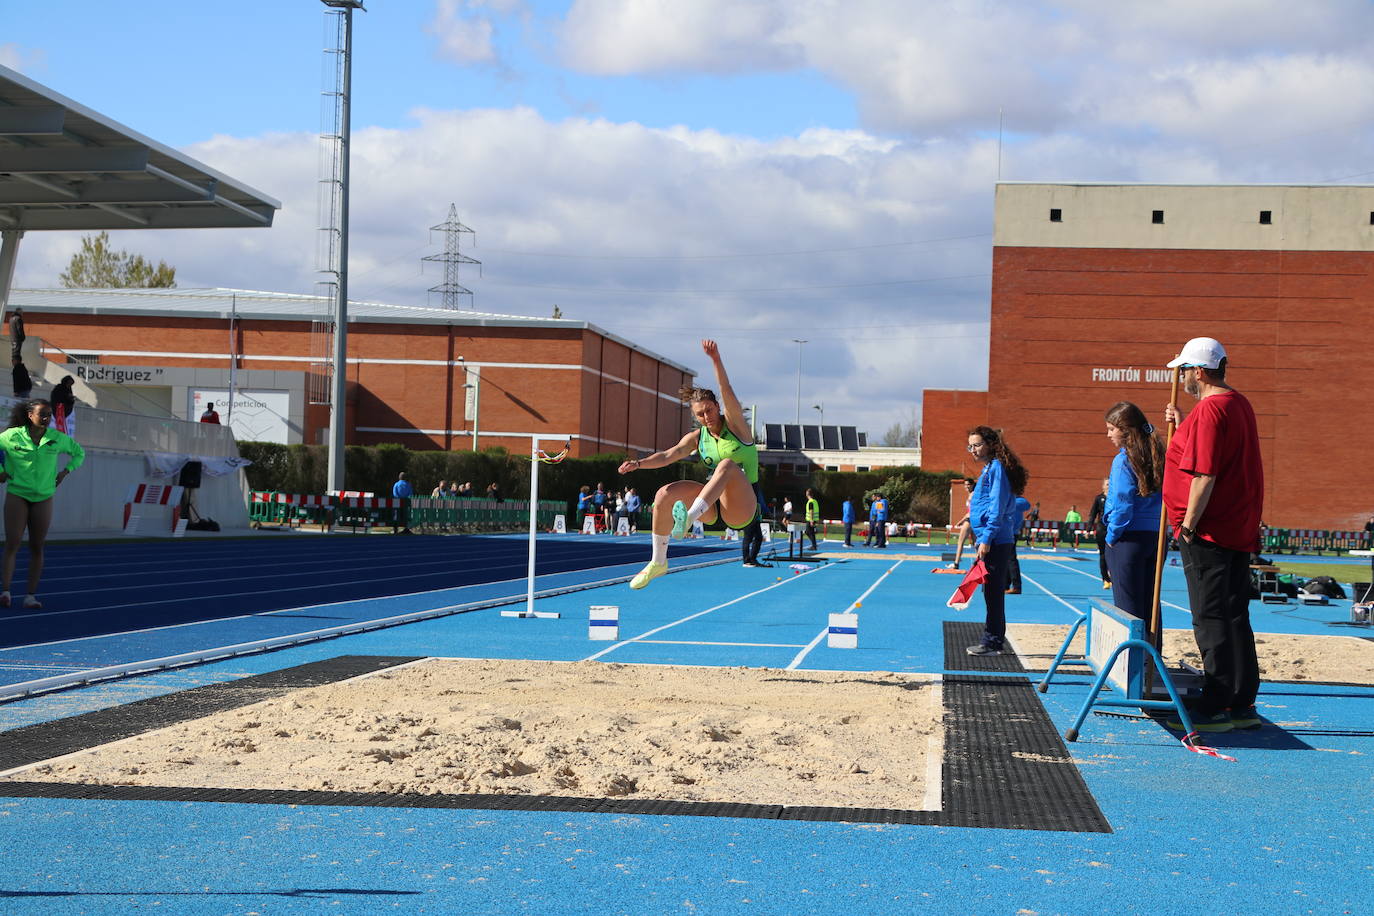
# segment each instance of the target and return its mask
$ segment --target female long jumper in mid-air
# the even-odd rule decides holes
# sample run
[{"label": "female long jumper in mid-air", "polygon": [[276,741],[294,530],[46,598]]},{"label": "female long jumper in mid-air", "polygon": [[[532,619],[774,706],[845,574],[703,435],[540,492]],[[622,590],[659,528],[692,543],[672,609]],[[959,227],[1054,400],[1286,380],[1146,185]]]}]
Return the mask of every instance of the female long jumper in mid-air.
[{"label": "female long jumper in mid-air", "polygon": [[760,514],[757,449],[739,401],[731,386],[715,340],[702,340],[702,348],[713,364],[720,396],[705,388],[683,387],[678,395],[690,408],[699,428],[688,433],[672,448],[624,462],[618,470],[622,475],[641,468],[660,468],[696,453],[713,474],[704,485],[694,481],[676,481],[660,488],[654,498],[652,529],[653,554],[650,562],[629,584],[637,590],[667,572],[667,547],[671,537],[682,537],[694,522],[712,523],[719,517],[731,528],[744,529]]}]

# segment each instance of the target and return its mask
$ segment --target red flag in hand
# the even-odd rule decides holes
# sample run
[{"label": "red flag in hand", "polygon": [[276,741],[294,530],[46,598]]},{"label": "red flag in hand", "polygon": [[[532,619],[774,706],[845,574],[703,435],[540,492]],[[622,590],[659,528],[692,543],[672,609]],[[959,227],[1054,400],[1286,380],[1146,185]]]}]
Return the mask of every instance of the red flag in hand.
[{"label": "red flag in hand", "polygon": [[977,560],[973,564],[961,582],[947,602],[948,607],[958,610],[966,609],[972,598],[980,585],[988,579],[988,572],[982,560]]},{"label": "red flag in hand", "polygon": [[58,431],[67,432],[67,425],[64,405],[58,404],[53,406],[53,425]]}]

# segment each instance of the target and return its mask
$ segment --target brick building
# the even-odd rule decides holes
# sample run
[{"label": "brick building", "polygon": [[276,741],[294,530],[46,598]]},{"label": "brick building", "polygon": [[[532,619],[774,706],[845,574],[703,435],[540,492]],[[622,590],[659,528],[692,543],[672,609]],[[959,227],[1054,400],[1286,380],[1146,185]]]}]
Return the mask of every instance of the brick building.
[{"label": "brick building", "polygon": [[[996,189],[988,390],[983,393],[925,391],[923,442],[926,469],[970,471],[962,452],[964,430],[979,421],[1001,428],[1031,470],[1030,499],[1041,502],[1045,518],[1061,517],[1070,504],[1086,505],[1097,491],[1113,455],[1101,416],[1117,400],[1132,400],[1158,419],[1168,399],[1172,372],[1163,366],[1191,336],[1214,336],[1228,348],[1228,381],[1252,400],[1258,416],[1266,477],[1265,522],[1287,527],[1360,528],[1374,507],[1374,435],[1367,422],[1369,393],[1374,382],[1374,187],[1209,186],[1000,183]],[[1193,400],[1180,392],[1180,405],[1190,410]]]},{"label": "brick building", "polygon": [[[656,450],[676,442],[690,426],[690,415],[677,399],[677,388],[692,381],[695,372],[586,322],[360,302],[349,307],[347,413],[347,444],[399,443],[415,449],[467,449],[477,447],[503,446],[515,452],[527,452],[531,436],[572,436],[572,455]],[[30,337],[40,337],[48,360],[69,363],[73,374],[91,387],[101,406],[196,420],[207,401],[224,417],[231,382],[236,393],[233,424],[238,438],[297,443],[326,441],[329,406],[313,402],[311,374],[319,374],[327,348],[312,327],[328,310],[327,302],[312,296],[214,289],[126,290],[15,290],[9,304],[24,309]]]}]

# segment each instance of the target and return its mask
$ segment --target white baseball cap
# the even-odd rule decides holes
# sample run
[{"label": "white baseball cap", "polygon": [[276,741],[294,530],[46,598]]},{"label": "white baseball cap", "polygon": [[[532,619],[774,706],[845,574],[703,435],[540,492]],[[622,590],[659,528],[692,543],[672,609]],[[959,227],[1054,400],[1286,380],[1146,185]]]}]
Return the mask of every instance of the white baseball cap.
[{"label": "white baseball cap", "polygon": [[1176,358],[1167,363],[1168,368],[1175,368],[1183,366],[1193,366],[1214,369],[1218,368],[1221,361],[1227,357],[1225,349],[1219,341],[1209,337],[1200,337],[1189,340]]}]

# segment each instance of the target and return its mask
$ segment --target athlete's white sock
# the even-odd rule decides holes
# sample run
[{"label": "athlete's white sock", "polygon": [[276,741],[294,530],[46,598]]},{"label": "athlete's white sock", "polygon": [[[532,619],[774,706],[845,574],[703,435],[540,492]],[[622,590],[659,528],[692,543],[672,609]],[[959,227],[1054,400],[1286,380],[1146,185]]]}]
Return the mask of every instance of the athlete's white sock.
[{"label": "athlete's white sock", "polygon": [[652,557],[651,562],[656,563],[666,563],[668,546],[671,539],[671,535],[667,534],[662,535],[655,533],[652,536]]},{"label": "athlete's white sock", "polygon": [[700,519],[703,514],[708,510],[709,504],[698,496],[694,501],[688,511],[688,519],[691,524]]}]

